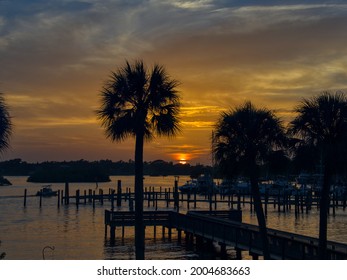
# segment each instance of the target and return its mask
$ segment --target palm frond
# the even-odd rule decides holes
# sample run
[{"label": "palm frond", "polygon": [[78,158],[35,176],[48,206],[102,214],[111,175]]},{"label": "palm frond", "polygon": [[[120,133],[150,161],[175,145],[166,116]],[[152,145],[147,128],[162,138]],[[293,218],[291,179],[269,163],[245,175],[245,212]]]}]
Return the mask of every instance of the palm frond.
[{"label": "palm frond", "polygon": [[1,153],[10,146],[9,143],[12,132],[13,127],[10,114],[9,113],[9,109],[5,102],[5,100],[2,94],[0,92],[0,153]]}]

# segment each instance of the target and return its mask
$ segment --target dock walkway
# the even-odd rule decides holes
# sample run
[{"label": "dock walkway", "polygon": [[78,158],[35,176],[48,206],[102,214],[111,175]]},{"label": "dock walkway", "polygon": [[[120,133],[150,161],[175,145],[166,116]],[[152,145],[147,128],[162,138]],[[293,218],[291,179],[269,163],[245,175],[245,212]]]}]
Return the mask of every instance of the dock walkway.
[{"label": "dock walkway", "polygon": [[[162,226],[168,228],[170,235],[172,229],[176,229],[181,237],[182,230],[190,240],[206,240],[212,242],[216,242],[222,246],[231,246],[237,251],[239,256],[241,256],[240,251],[248,251],[255,259],[262,255],[262,247],[259,230],[258,226],[247,224],[241,222],[241,212],[236,210],[231,211],[190,211],[185,214],[172,211],[144,211],[144,222],[145,226]],[[268,229],[271,259],[297,260],[310,259],[318,259],[318,239],[316,238],[291,233],[272,229]],[[135,213],[130,211],[119,211],[113,212],[105,209],[105,234],[108,226],[110,229],[111,240],[115,238],[115,231],[116,227],[135,226]],[[347,244],[328,241],[328,255],[329,259],[347,260]]]}]

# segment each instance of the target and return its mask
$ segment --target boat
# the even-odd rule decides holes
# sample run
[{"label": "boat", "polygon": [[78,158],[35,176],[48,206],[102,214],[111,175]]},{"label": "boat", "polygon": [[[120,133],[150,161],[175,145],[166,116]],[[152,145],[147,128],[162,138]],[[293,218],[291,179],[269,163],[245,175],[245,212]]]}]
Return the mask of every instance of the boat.
[{"label": "boat", "polygon": [[9,186],[13,184],[8,180],[2,176],[0,176],[0,186]]},{"label": "boat", "polygon": [[211,176],[207,175],[200,175],[198,178],[187,181],[185,184],[177,188],[183,193],[200,193],[198,194],[214,193],[218,192],[217,186],[216,185]]},{"label": "boat", "polygon": [[51,185],[44,185],[46,186],[42,186],[41,190],[37,192],[36,196],[41,196],[45,197],[56,196],[58,192],[59,191],[53,191],[51,187]]}]

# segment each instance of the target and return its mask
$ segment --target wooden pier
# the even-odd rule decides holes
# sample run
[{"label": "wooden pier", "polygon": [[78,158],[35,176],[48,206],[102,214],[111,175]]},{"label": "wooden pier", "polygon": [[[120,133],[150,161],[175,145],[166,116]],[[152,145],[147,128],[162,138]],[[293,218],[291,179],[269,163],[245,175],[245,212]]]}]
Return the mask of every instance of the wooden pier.
[{"label": "wooden pier", "polygon": [[[251,195],[243,193],[221,194],[200,194],[194,193],[190,194],[177,192],[175,188],[156,191],[152,188],[144,189],[144,207],[152,207],[156,209],[165,207],[167,208],[171,207],[177,209],[183,207],[189,210],[196,209],[198,204],[203,204],[205,209],[214,210],[218,210],[218,207],[225,205],[229,208],[234,209],[241,210],[244,205],[248,205],[251,212],[254,210],[253,199]],[[105,193],[103,189],[93,190],[89,189],[87,194],[86,190],[82,195],[78,189],[74,195],[69,195],[69,189],[65,187],[65,193],[61,192],[61,204],[68,204],[73,202],[77,205],[89,202],[95,207],[96,201],[102,205],[105,201],[111,201],[113,208],[115,203],[117,207],[121,207],[123,203],[128,203],[129,210],[133,210],[133,203],[135,195],[128,187],[124,193],[119,182],[117,188],[117,192],[110,188]],[[303,213],[309,213],[314,207],[319,208],[319,194],[305,193],[307,194],[299,194],[297,191],[290,194],[284,193],[279,193],[276,195],[262,195],[262,199],[265,215],[267,215],[268,209],[271,206],[279,212],[287,212],[293,209],[296,215]],[[330,210],[334,216],[336,209],[340,207],[344,210],[346,209],[346,195],[338,197],[332,194],[330,201]]]},{"label": "wooden pier", "polygon": [[[247,224],[240,222],[241,212],[236,210],[232,211],[190,211],[184,214],[173,211],[144,211],[144,222],[145,226],[162,226],[168,229],[170,239],[172,229],[176,229],[180,238],[182,230],[186,234],[186,239],[197,244],[204,240],[211,242],[216,242],[223,248],[230,246],[236,250],[238,258],[241,258],[241,251],[247,251],[255,259],[262,255],[262,247],[259,230],[258,226]],[[318,239],[310,237],[282,231],[272,229],[268,229],[268,234],[271,258],[276,259],[291,260],[318,259]],[[134,226],[135,222],[135,216],[134,212],[129,211],[113,211],[105,210],[105,234],[107,234],[107,228],[109,227],[111,240],[115,238],[115,231],[116,227],[121,227]],[[328,241],[328,258],[334,260],[347,260],[347,244]]]}]

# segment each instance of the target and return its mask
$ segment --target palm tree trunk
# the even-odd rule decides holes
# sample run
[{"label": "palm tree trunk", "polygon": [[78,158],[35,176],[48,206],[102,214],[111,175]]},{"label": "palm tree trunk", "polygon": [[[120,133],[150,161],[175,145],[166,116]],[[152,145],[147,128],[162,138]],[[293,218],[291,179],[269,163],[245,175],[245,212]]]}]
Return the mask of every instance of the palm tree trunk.
[{"label": "palm tree trunk", "polygon": [[137,260],[144,260],[145,256],[145,231],[143,219],[143,155],[144,133],[142,132],[136,134],[135,153],[135,254]]},{"label": "palm tree trunk", "polygon": [[329,207],[330,199],[329,194],[332,175],[330,168],[326,165],[324,168],[323,186],[322,186],[320,202],[320,211],[319,234],[319,249],[318,247],[319,253],[319,259],[323,259],[321,260],[327,259],[327,222]]},{"label": "palm tree trunk", "polygon": [[254,207],[257,217],[259,228],[262,243],[263,247],[263,256],[265,260],[269,260],[270,258],[269,245],[267,234],[267,230],[265,217],[262,205],[260,193],[259,189],[257,175],[256,177],[253,173],[250,177],[251,185],[251,191],[253,196],[254,202]]}]

